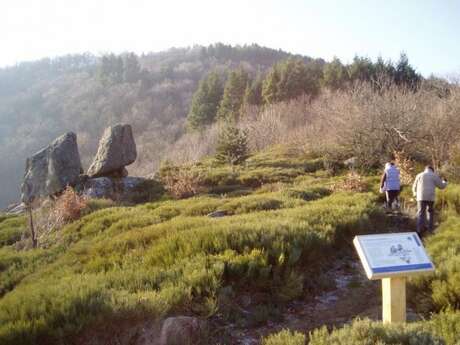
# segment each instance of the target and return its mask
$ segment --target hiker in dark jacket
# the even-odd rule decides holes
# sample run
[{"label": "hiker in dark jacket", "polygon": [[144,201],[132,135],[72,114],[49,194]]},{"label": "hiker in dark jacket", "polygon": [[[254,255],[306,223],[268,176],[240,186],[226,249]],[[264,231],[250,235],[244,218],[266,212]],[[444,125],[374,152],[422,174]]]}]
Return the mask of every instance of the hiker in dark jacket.
[{"label": "hiker in dark jacket", "polygon": [[393,162],[388,162],[390,163],[386,163],[384,172],[383,173],[381,179],[380,187],[380,191],[386,193],[386,208],[392,209],[394,202],[398,201],[398,197],[400,192],[400,174],[399,170]]}]

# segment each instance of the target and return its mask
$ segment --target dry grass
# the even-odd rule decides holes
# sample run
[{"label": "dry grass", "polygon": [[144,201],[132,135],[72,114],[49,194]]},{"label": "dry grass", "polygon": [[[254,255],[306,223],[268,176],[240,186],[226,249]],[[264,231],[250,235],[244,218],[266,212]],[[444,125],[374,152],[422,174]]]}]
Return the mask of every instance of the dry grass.
[{"label": "dry grass", "polygon": [[194,196],[203,190],[202,186],[203,176],[203,172],[186,165],[181,167],[171,166],[163,167],[160,173],[160,178],[165,188],[173,198],[178,199]]},{"label": "dry grass", "polygon": [[366,182],[363,177],[358,173],[353,171],[348,173],[344,179],[336,183],[332,186],[332,190],[336,191],[355,192],[364,192],[368,190],[368,186]]}]

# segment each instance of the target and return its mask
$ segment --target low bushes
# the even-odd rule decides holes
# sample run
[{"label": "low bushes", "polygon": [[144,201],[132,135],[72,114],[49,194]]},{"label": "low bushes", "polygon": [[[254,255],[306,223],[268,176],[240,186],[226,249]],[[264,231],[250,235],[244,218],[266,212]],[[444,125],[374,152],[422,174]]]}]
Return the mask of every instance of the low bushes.
[{"label": "low bushes", "polygon": [[[102,317],[108,322],[114,318],[148,314],[152,317],[162,317],[173,310],[207,316],[218,309],[217,296],[221,286],[231,284],[235,289],[252,287],[269,293],[273,301],[284,301],[296,297],[302,290],[302,276],[293,273],[300,264],[315,263],[331,253],[337,237],[357,233],[367,225],[374,210],[374,196],[370,194],[351,194],[337,193],[319,200],[308,202],[299,199],[300,205],[289,208],[243,214],[216,219],[194,216],[209,211],[207,207],[220,199],[202,198],[202,205],[197,206],[201,198],[172,202],[161,202],[133,207],[114,207],[97,211],[65,227],[60,240],[54,247],[21,253],[0,253],[8,276],[14,278],[6,289],[10,292],[0,299],[0,341],[5,344],[42,344],[56,343]],[[26,259],[26,255],[42,255],[38,258]],[[268,198],[263,193],[256,198]],[[13,261],[21,262],[21,269]],[[233,210],[240,210],[242,206],[238,205]]]},{"label": "low bushes", "polygon": [[313,332],[310,336],[310,340],[309,345],[368,345],[372,344],[385,345],[391,345],[395,344],[402,345],[444,345],[445,343],[441,338],[436,336],[431,333],[429,328],[420,323],[412,324],[383,324],[380,322],[373,322],[369,320],[357,320],[350,325],[346,325],[339,329],[335,329],[330,332],[324,327]]},{"label": "low bushes", "polygon": [[307,340],[305,335],[299,332],[294,332],[287,330],[282,330],[282,331],[264,338],[262,344],[265,345],[306,345],[306,340]]},{"label": "low bushes", "polygon": [[437,230],[435,235],[426,240],[426,247],[436,267],[436,271],[430,274],[417,277],[412,280],[412,287],[414,294],[415,305],[422,311],[426,312],[434,310],[440,310],[448,307],[460,309],[460,234],[459,230],[460,226],[460,216],[450,216],[447,220],[443,222]]},{"label": "low bushes", "polygon": [[0,247],[7,245],[11,245],[19,240],[27,227],[26,222],[26,216],[0,216]]}]

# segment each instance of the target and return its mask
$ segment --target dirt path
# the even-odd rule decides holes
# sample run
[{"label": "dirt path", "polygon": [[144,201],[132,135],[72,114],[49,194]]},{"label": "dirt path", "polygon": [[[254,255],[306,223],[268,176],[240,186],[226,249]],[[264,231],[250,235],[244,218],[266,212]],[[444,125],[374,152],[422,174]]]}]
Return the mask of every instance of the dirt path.
[{"label": "dirt path", "polygon": [[[329,327],[342,325],[357,317],[366,317],[376,320],[381,319],[381,292],[380,281],[368,281],[358,257],[352,250],[347,255],[337,258],[330,269],[320,278],[329,282],[330,288],[315,296],[306,296],[302,299],[296,300],[286,305],[281,312],[281,317],[275,321],[270,319],[259,326],[255,327],[242,326],[237,323],[226,324],[222,323],[217,337],[220,344],[229,344],[254,345],[259,344],[262,337],[286,328],[307,333],[326,324]],[[387,216],[388,222],[384,232],[395,232],[412,231],[409,217],[399,214],[390,214]],[[408,307],[408,319],[417,319],[416,315]],[[243,310],[243,312],[250,313],[250,311]],[[218,324],[220,320],[214,320]]]}]

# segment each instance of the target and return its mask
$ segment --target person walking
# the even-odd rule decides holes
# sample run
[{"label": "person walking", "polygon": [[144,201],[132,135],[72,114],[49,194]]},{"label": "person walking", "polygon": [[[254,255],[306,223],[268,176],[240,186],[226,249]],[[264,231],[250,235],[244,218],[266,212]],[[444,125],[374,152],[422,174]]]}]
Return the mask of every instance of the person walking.
[{"label": "person walking", "polygon": [[434,171],[433,167],[427,166],[423,172],[417,175],[413,184],[412,190],[417,202],[417,233],[421,234],[425,229],[427,219],[428,221],[428,231],[433,233],[434,227],[434,211],[435,191],[436,187],[443,190],[447,185],[447,180],[440,178]]},{"label": "person walking", "polygon": [[385,206],[390,210],[393,208],[393,204],[398,201],[398,197],[400,192],[400,171],[393,162],[389,162],[385,164],[385,168],[381,178],[380,191],[386,193],[386,202]]}]

